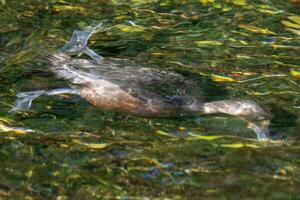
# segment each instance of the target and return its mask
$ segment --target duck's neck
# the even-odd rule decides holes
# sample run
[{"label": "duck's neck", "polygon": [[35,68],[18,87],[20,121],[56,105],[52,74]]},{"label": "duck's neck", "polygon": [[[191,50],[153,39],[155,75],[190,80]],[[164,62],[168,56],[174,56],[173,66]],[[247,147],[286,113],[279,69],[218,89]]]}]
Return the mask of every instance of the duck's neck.
[{"label": "duck's neck", "polygon": [[244,118],[246,120],[262,120],[267,118],[268,114],[256,103],[252,101],[246,100],[222,100],[220,101],[216,101],[205,103],[202,106],[202,110],[203,114],[207,114],[222,113],[235,116]]}]

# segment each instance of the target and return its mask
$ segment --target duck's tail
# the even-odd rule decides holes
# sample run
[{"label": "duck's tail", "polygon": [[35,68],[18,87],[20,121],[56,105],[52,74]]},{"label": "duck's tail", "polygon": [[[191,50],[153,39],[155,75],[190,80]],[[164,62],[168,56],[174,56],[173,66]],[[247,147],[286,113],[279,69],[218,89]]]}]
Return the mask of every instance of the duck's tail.
[{"label": "duck's tail", "polygon": [[[78,63],[76,62],[82,62],[82,60],[80,59],[71,59],[71,57],[63,53],[55,53],[57,54],[50,55],[46,58],[50,63],[50,68],[53,73],[55,73],[56,76],[61,79],[68,80],[71,84],[78,85],[86,85],[90,84],[94,80],[99,79],[102,77],[101,76],[86,72],[78,67]],[[86,60],[86,65],[90,66],[94,66],[93,62],[87,61]]]}]

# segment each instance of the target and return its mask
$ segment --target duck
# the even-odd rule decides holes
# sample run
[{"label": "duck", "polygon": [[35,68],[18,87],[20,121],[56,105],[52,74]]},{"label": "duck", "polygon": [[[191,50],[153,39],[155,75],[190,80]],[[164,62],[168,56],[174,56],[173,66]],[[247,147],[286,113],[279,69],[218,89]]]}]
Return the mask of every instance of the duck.
[{"label": "duck", "polygon": [[[146,117],[164,117],[193,115],[224,114],[237,117],[247,122],[247,127],[253,130],[256,134],[259,141],[263,141],[268,139],[270,116],[259,104],[254,101],[246,99],[229,99],[207,102],[204,101],[203,84],[201,77],[196,79],[184,74],[174,71],[164,70],[154,66],[145,66],[129,59],[102,57],[87,47],[87,43],[88,39],[98,26],[85,31],[75,31],[72,36],[69,42],[63,47],[63,51],[56,52],[47,56],[46,59],[49,64],[49,68],[58,78],[68,82],[70,88],[60,88],[48,91],[42,90],[18,93],[16,104],[11,110],[12,113],[21,110],[30,109],[33,100],[42,95],[54,95],[66,93],[79,95],[95,107],[99,108],[106,111],[126,113]],[[93,59],[74,58],[73,56],[67,54],[66,51],[71,53],[78,52],[85,53]]]}]

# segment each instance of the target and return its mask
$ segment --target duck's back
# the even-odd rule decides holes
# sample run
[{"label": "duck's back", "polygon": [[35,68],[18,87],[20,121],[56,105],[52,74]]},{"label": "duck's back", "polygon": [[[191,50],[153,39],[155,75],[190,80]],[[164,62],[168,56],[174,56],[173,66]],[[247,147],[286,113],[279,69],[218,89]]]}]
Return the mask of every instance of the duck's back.
[{"label": "duck's back", "polygon": [[202,79],[199,77],[193,77],[190,75],[185,75],[170,71],[158,69],[157,67],[147,67],[136,64],[127,60],[115,59],[111,59],[107,58],[104,62],[88,70],[95,75],[102,76],[103,79],[116,84],[123,90],[135,97],[143,101],[153,101],[153,103],[159,103],[165,107],[177,107],[188,106],[190,104],[203,102],[202,84]]},{"label": "duck's back", "polygon": [[[174,72],[159,69],[156,67],[147,67],[139,65],[126,59],[121,59],[105,58],[102,63],[98,64],[82,59],[69,59],[68,61],[64,61],[65,66],[72,70],[76,70],[78,74],[79,74],[89,77],[92,82],[106,81],[106,83],[111,83],[122,90],[122,95],[128,94],[144,104],[149,105],[154,105],[158,113],[158,114],[166,111],[166,113],[175,112],[188,112],[192,111],[197,112],[200,110],[203,94],[201,89],[202,83],[202,79],[199,77],[195,78],[188,75],[184,75]],[[71,79],[70,83],[75,83]],[[141,113],[146,110],[141,109]],[[107,93],[105,94],[108,96],[111,94]],[[88,89],[86,86],[86,92]]]}]

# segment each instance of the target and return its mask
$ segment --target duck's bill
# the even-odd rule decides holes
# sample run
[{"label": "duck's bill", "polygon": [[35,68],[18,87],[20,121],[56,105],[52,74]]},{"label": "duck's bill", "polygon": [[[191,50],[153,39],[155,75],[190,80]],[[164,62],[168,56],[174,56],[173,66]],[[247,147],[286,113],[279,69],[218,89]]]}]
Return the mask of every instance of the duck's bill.
[{"label": "duck's bill", "polygon": [[260,141],[265,141],[269,139],[269,124],[270,124],[269,120],[261,120],[263,121],[259,121],[255,123],[256,122],[249,122],[248,124],[248,128],[253,130],[256,134],[257,135],[257,139]]}]

